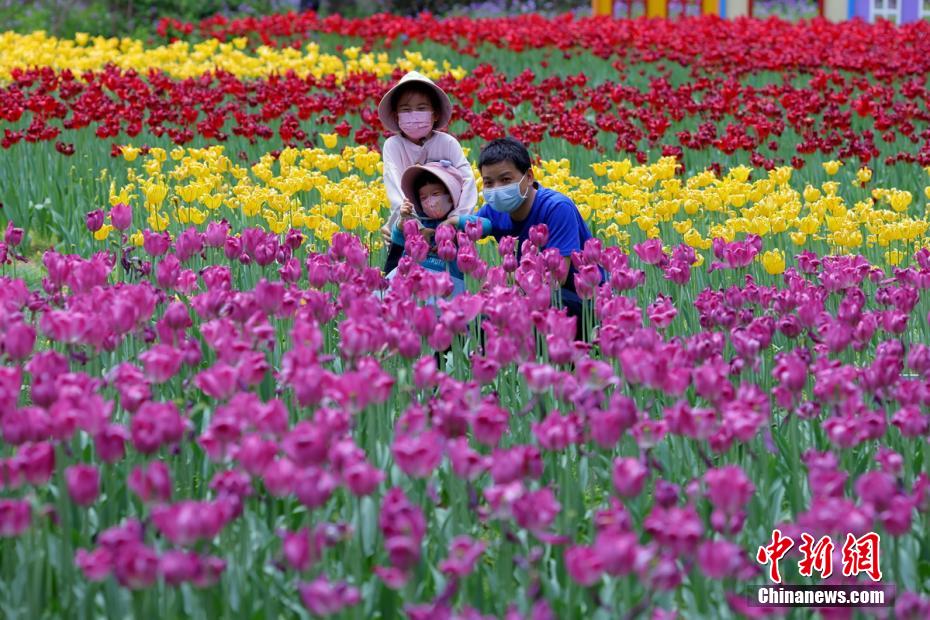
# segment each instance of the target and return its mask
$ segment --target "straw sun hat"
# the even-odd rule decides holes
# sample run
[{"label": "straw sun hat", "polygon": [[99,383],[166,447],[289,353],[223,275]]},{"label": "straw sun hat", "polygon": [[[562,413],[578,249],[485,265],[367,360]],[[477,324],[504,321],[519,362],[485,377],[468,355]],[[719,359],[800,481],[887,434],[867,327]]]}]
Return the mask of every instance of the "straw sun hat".
[{"label": "straw sun hat", "polygon": [[451,103],[446,93],[427,77],[415,71],[410,71],[383,96],[378,107],[378,112],[381,123],[387,129],[396,133],[400,133],[395,110],[395,99],[401,90],[410,85],[419,83],[433,90],[437,96],[441,108],[436,111],[439,117],[433,129],[440,130],[446,128],[451,119],[452,110]]}]

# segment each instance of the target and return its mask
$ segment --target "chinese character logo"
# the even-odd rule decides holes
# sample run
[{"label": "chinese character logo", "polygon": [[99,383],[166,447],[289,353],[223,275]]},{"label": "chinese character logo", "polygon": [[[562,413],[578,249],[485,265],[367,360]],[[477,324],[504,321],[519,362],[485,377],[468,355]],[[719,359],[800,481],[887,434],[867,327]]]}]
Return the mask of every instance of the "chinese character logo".
[{"label": "chinese character logo", "polygon": [[[870,532],[860,537],[848,533],[842,548],[842,574],[846,577],[854,577],[865,573],[873,582],[879,582],[882,578],[879,560],[880,552],[880,536],[874,532]],[[807,533],[801,533],[801,544],[797,547],[803,558],[798,562],[799,574],[803,577],[813,577],[816,572],[821,579],[828,579],[833,573],[833,555],[835,545],[830,536],[823,536],[819,540]],[[794,541],[791,537],[783,535],[779,529],[774,528],[770,544],[758,548],[756,559],[760,564],[769,566],[770,580],[775,583],[783,583],[778,563],[794,545]]]},{"label": "chinese character logo", "polygon": [[871,532],[857,538],[852,533],[848,533],[842,549],[843,567],[843,575],[848,577],[857,576],[861,573],[866,573],[873,582],[881,581],[882,575],[879,564],[880,538],[877,533]]},{"label": "chinese character logo", "polygon": [[793,546],[795,542],[789,537],[783,536],[779,529],[774,529],[772,535],[772,539],[770,544],[766,546],[760,546],[757,553],[757,560],[761,565],[770,564],[770,579],[776,583],[781,583],[781,577],[778,566],[778,562],[782,559]]},{"label": "chinese character logo", "polygon": [[814,544],[814,538],[806,533],[801,534],[802,542],[798,550],[804,555],[798,565],[800,576],[811,577],[814,571],[819,573],[821,579],[826,579],[832,575],[833,569],[833,553],[835,546],[830,536],[824,536]]}]

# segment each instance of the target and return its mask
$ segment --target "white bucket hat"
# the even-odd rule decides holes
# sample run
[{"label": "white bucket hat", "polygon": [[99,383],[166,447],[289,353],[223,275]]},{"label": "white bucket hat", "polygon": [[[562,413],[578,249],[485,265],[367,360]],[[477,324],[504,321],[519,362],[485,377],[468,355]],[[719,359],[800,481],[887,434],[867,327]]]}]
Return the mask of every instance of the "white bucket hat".
[{"label": "white bucket hat", "polygon": [[433,128],[438,130],[445,129],[451,120],[452,108],[450,100],[446,93],[427,77],[416,71],[411,71],[406,74],[384,95],[378,106],[378,112],[381,123],[387,129],[395,133],[400,133],[395,111],[395,98],[399,91],[405,87],[415,83],[420,83],[432,89],[436,93],[441,107],[437,111],[438,119]]}]

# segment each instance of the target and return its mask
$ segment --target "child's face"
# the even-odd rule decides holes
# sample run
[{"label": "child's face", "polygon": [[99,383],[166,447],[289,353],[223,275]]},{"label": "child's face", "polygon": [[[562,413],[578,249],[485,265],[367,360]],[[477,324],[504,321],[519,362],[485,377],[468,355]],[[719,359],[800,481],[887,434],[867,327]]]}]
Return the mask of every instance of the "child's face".
[{"label": "child's face", "polygon": [[436,112],[429,97],[425,94],[420,92],[408,90],[399,94],[397,101],[396,113],[399,114],[407,112],[431,112],[434,123],[436,120]]},{"label": "child's face", "polygon": [[419,189],[418,195],[421,207],[426,215],[433,219],[441,219],[447,216],[452,207],[452,199],[445,185],[439,182],[428,182]]}]

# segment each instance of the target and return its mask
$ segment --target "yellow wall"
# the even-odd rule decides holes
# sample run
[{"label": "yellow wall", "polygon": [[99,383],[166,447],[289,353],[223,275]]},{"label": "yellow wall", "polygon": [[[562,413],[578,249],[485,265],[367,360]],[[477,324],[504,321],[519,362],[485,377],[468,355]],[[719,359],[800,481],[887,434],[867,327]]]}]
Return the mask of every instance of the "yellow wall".
[{"label": "yellow wall", "polygon": [[646,0],[646,13],[648,17],[667,17],[667,0]]},{"label": "yellow wall", "polygon": [[612,16],[613,8],[613,0],[592,0],[592,11],[594,16],[603,15]]},{"label": "yellow wall", "polygon": [[711,15],[719,15],[719,0],[702,0],[702,14]]}]

